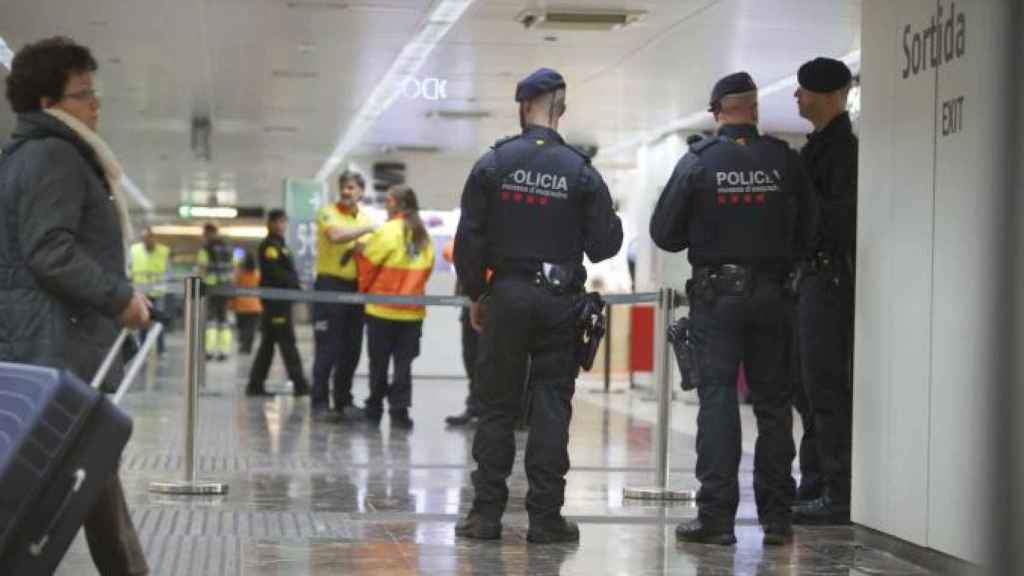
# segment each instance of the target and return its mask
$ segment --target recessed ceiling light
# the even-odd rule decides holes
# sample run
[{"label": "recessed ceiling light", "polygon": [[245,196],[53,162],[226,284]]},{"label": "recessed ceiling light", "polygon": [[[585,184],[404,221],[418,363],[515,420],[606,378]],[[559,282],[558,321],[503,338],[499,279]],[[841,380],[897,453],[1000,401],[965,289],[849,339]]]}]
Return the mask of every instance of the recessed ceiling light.
[{"label": "recessed ceiling light", "polygon": [[478,120],[490,117],[493,114],[489,111],[483,110],[435,110],[427,113],[427,117],[435,117],[446,120]]},{"label": "recessed ceiling light", "polygon": [[549,42],[556,42],[558,41],[558,37],[554,35],[543,36],[543,40]]},{"label": "recessed ceiling light", "polygon": [[274,69],[276,70],[272,70],[272,76],[276,78],[297,79],[304,79],[306,80],[317,79],[319,75],[317,71],[308,71],[286,70]]},{"label": "recessed ceiling light", "polygon": [[288,0],[287,7],[291,9],[320,10],[347,10],[349,6],[348,2],[342,1],[320,0]]},{"label": "recessed ceiling light", "polygon": [[299,43],[298,51],[303,54],[310,54],[315,53],[316,49],[316,45],[312,43],[307,42]]}]

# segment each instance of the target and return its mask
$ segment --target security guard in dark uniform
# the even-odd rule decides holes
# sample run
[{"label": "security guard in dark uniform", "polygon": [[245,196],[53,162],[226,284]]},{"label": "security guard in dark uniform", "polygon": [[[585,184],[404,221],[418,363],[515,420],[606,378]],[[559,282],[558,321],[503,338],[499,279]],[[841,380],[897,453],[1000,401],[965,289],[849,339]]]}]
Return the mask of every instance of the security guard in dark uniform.
[{"label": "security guard in dark uniform", "polygon": [[792,435],[791,385],[783,376],[786,329],[785,281],[808,240],[812,211],[808,186],[798,155],[782,141],[758,134],[757,126],[757,86],[746,72],[723,77],[713,88],[710,109],[720,127],[718,135],[694,144],[676,167],[653,212],[649,230],[656,246],[674,253],[686,249],[694,273],[686,288],[690,302],[690,335],[699,376],[699,401],[696,475],[701,484],[697,499],[699,518],[679,525],[675,534],[682,541],[730,545],[735,543],[734,523],[739,500],[738,469],[741,456],[741,435],[736,383],[739,364],[744,364],[759,427],[755,458],[754,489],[765,545],[784,545],[792,535],[790,508],[796,488],[790,471],[795,451]]},{"label": "security guard in dark uniform", "polygon": [[794,522],[800,524],[845,524],[849,522],[852,418],[852,372],[858,145],[846,107],[852,76],[848,67],[841,61],[819,57],[803,65],[798,72],[799,88],[796,95],[801,116],[811,121],[815,128],[801,152],[820,210],[822,224],[812,246],[811,256],[804,268],[803,279],[799,287],[799,324],[803,381],[813,416],[825,493],[818,499],[802,503],[794,509]]},{"label": "security guard in dark uniform", "polygon": [[[280,348],[288,376],[293,383],[295,396],[309,395],[309,387],[302,370],[301,360],[297,349],[294,328],[291,315],[292,301],[264,299],[261,326],[261,342],[251,369],[246,394],[252,396],[268,395],[264,386],[273,358],[275,344]],[[275,209],[268,213],[268,235],[259,246],[260,286],[270,288],[300,289],[301,285],[291,254],[285,244],[284,235],[287,228],[287,218],[283,210]]]},{"label": "security guard in dark uniform", "polygon": [[[456,525],[457,536],[479,539],[500,539],[502,515],[509,495],[506,480],[512,470],[516,449],[514,430],[528,370],[532,395],[525,465],[530,487],[525,502],[530,521],[527,537],[530,542],[569,542],[579,540],[578,527],[561,516],[568,465],[568,436],[572,398],[579,369],[576,358],[577,321],[586,273],[581,263],[584,253],[595,263],[613,256],[620,249],[623,235],[621,222],[614,212],[607,187],[586,156],[566,144],[556,129],[565,108],[565,80],[555,71],[542,68],[518,83],[515,100],[520,104],[521,135],[501,140],[477,162],[465,185],[461,203],[462,210],[455,243],[455,264],[466,295],[471,299],[470,320],[482,333],[475,379],[481,412],[472,450],[478,467],[472,476],[476,496],[470,514]],[[494,272],[489,284],[486,279],[487,268]]]}]

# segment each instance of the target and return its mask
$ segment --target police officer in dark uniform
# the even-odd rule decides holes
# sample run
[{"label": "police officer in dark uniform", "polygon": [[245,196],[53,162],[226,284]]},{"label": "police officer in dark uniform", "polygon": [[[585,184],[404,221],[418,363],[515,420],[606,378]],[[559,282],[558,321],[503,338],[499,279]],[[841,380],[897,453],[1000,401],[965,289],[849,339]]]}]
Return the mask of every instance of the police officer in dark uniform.
[{"label": "police officer in dark uniform", "polygon": [[803,381],[813,416],[825,493],[818,499],[802,503],[794,509],[794,522],[800,524],[845,524],[849,522],[852,418],[852,369],[858,142],[845,106],[853,75],[841,60],[818,58],[803,65],[798,72],[799,87],[796,93],[800,114],[815,126],[800,154],[810,176],[821,215],[821,226],[812,246],[811,257],[806,265],[799,289],[799,325]]},{"label": "police officer in dark uniform", "polygon": [[[295,396],[309,395],[309,387],[302,370],[301,360],[297,348],[291,313],[292,303],[288,301],[263,299],[264,310],[261,322],[261,342],[251,369],[246,394],[252,396],[268,395],[264,386],[273,358],[275,344],[280,348],[288,376],[293,383]],[[274,209],[268,213],[268,235],[259,246],[260,286],[270,288],[300,289],[300,281],[290,252],[286,246],[284,236],[287,226],[287,218],[284,210]]]},{"label": "police officer in dark uniform", "polygon": [[[572,397],[579,368],[576,358],[577,322],[585,277],[583,254],[595,263],[613,256],[620,249],[623,235],[621,222],[614,212],[608,188],[584,154],[567,145],[556,130],[565,108],[565,83],[560,73],[541,68],[520,82],[516,90],[522,134],[500,141],[478,161],[468,178],[461,201],[462,212],[455,243],[455,262],[459,278],[470,301],[470,320],[482,333],[475,380],[481,411],[472,452],[478,466],[472,477],[476,497],[469,515],[456,525],[457,536],[478,539],[498,539],[501,534],[501,519],[508,497],[507,478],[511,472],[516,450],[514,431],[525,381],[533,388],[525,463],[530,488],[525,501],[530,521],[527,539],[531,542],[571,542],[579,540],[578,527],[561,516],[569,460],[567,449]],[[495,272],[488,284],[484,274],[487,268]]]},{"label": "police officer in dark uniform", "polygon": [[718,135],[694,144],[676,167],[657,204],[650,223],[650,233],[657,247],[674,252],[686,250],[694,273],[686,288],[690,301],[690,340],[694,342],[700,401],[697,438],[698,518],[677,527],[678,540],[726,545],[735,543],[734,523],[739,500],[738,469],[741,456],[741,435],[736,383],[739,363],[744,365],[758,423],[758,436],[755,459],[754,488],[765,545],[782,545],[791,538],[791,506],[795,490],[791,469],[795,451],[792,435],[791,387],[783,375],[786,329],[785,280],[809,238],[812,211],[808,186],[798,155],[782,141],[758,134],[757,86],[746,72],[723,77],[714,87],[709,104],[719,126]]}]

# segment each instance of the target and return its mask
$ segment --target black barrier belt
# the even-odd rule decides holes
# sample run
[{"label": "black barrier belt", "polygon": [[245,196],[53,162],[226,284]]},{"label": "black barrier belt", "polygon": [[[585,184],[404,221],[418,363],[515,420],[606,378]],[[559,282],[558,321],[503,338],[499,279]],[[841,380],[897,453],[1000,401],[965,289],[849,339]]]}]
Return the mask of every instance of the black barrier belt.
[{"label": "black barrier belt", "polygon": [[[382,304],[463,307],[470,305],[467,297],[451,295],[447,296],[426,295],[422,296],[407,296],[331,291],[320,291],[266,288],[247,288],[216,286],[207,286],[205,290],[206,295],[226,297],[254,297],[269,300],[280,300],[298,302],[356,304]],[[656,303],[658,299],[658,292],[644,292],[629,294],[612,294],[602,295],[603,300],[609,304],[625,304]],[[183,294],[183,288],[170,286],[166,288],[168,294]],[[136,290],[145,291],[146,285],[136,285]]]}]

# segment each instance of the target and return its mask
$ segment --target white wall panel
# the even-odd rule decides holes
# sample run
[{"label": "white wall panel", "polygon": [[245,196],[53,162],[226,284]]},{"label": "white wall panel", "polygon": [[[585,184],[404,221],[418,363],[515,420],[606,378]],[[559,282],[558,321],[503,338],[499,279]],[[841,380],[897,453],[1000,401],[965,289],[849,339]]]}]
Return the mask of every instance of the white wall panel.
[{"label": "white wall panel", "polygon": [[860,159],[856,360],[854,394],[856,470],[854,520],[924,545],[927,531],[928,381],[930,355],[933,181],[932,107],[920,105],[933,99],[934,75],[923,74],[909,81],[901,80],[897,68],[902,50],[900,22],[926,20],[934,7],[934,0],[898,2],[868,1],[864,8],[862,83],[864,93]]},{"label": "white wall panel", "polygon": [[[954,3],[943,0],[900,1],[866,0],[863,17],[863,106],[860,159],[854,420],[854,521],[876,529],[974,562],[983,559],[984,475],[987,470],[988,389],[993,380],[996,282],[995,249],[1000,234],[999,215],[1005,202],[995,161],[1005,80],[998,76],[1007,50],[999,23],[1006,5],[1002,0],[957,1],[949,40],[956,42],[963,14],[966,43],[962,56],[943,50],[942,64],[935,68],[929,41],[920,40],[919,70],[908,69],[908,60],[914,60],[914,34],[924,35],[941,12],[944,30]],[[964,104],[956,126],[951,125],[950,109],[942,104],[962,97]]]},{"label": "white wall panel", "polygon": [[980,561],[984,553],[987,495],[976,487],[985,486],[991,466],[988,450],[991,418],[989,412],[990,388],[996,378],[995,333],[999,279],[998,244],[1006,234],[999,221],[1006,202],[997,147],[1002,146],[1001,134],[1007,82],[1000,78],[1010,45],[1006,36],[997,34],[1008,11],[1002,1],[956,2],[957,11],[944,27],[954,37],[964,30],[964,52],[958,59],[956,49],[947,52],[956,58],[940,67],[937,92],[936,171],[935,296],[934,308],[929,511],[929,545],[963,558]]}]

